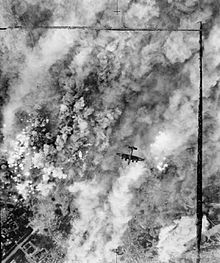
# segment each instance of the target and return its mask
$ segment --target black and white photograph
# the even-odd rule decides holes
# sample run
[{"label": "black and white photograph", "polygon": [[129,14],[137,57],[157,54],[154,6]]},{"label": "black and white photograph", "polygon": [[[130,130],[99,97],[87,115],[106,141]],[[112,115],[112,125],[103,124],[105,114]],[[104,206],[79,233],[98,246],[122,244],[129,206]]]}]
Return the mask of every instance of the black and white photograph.
[{"label": "black and white photograph", "polygon": [[1,263],[220,263],[220,257],[220,0],[0,0],[0,177]]}]

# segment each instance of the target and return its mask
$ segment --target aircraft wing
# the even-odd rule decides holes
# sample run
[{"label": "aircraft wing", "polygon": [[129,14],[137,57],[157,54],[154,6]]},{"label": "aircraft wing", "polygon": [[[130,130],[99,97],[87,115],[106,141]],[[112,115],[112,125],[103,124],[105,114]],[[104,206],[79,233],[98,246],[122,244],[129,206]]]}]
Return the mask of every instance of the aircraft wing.
[{"label": "aircraft wing", "polygon": [[140,161],[144,161],[144,159],[137,156],[132,155],[131,158],[132,163],[133,162],[136,161],[136,162]]},{"label": "aircraft wing", "polygon": [[117,153],[117,155],[118,155],[122,158],[120,159],[129,160],[130,156],[130,155],[122,153]]},{"label": "aircraft wing", "polygon": [[130,156],[129,154],[121,153],[117,153],[117,155],[121,157],[121,159],[127,160],[131,160],[133,162],[144,161],[144,159],[134,155]]}]

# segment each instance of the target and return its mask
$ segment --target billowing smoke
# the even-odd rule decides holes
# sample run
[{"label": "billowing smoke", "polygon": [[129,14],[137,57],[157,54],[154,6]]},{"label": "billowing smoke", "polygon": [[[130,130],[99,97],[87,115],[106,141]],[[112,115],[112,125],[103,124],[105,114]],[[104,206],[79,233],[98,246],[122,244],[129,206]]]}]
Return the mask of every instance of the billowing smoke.
[{"label": "billowing smoke", "polygon": [[80,213],[80,219],[73,224],[73,233],[72,238],[69,243],[70,249],[67,258],[67,262],[81,261],[94,262],[114,262],[115,256],[112,250],[121,245],[121,239],[129,221],[132,217],[132,208],[130,205],[132,198],[131,190],[135,187],[137,188],[140,183],[140,179],[144,174],[144,167],[140,165],[136,165],[124,170],[126,171],[121,170],[118,179],[113,184],[111,192],[108,194],[110,186],[103,182],[105,179],[100,182],[95,181],[76,183],[68,189],[73,193],[78,193],[76,203]]},{"label": "billowing smoke", "polygon": [[[186,249],[186,244],[193,239],[195,239],[196,234],[196,230],[194,226],[195,222],[195,218],[186,217],[182,217],[181,220],[175,220],[172,225],[168,226],[161,230],[160,235],[160,241],[158,242],[159,254],[159,258],[161,262],[169,262],[170,259],[174,259],[180,256]],[[203,230],[205,230],[209,224],[206,218],[204,218],[203,221]],[[161,252],[160,250],[161,247]]]},{"label": "billowing smoke", "polygon": [[[218,1],[176,1],[119,1],[120,15],[115,13],[116,1],[88,0],[77,1],[1,0],[1,24],[7,26],[23,26],[23,29],[12,29],[0,32],[1,54],[0,89],[1,95],[1,150],[16,183],[16,189],[25,199],[27,203],[32,201],[34,194],[38,202],[53,209],[52,200],[58,200],[64,206],[57,212],[61,219],[67,215],[70,219],[70,230],[66,231],[61,243],[67,249],[65,263],[76,262],[90,263],[107,262],[114,262],[116,249],[121,247],[123,251],[118,257],[119,262],[147,262],[153,259],[168,262],[177,258],[186,252],[185,245],[189,240],[182,229],[192,230],[189,238],[195,238],[195,206],[198,91],[199,85],[199,51],[198,32],[127,32],[96,30],[72,30],[39,28],[39,26],[66,25],[86,25],[96,27],[122,27],[199,28],[199,21],[204,21],[204,185],[205,195],[204,208],[207,218],[219,224],[216,205],[220,200],[208,190],[211,184],[218,190],[219,184],[219,130],[220,126],[219,103],[219,44],[220,40],[218,11],[219,7]],[[144,164],[133,164],[127,168],[114,154],[119,151],[127,151],[124,146],[129,144],[137,146],[139,150],[134,154],[145,158]],[[58,217],[47,218],[46,209],[41,205],[33,210],[39,214],[33,219],[35,229],[50,228],[50,222]],[[41,214],[44,219],[41,224],[37,220]],[[175,242],[176,248],[171,248]]]}]

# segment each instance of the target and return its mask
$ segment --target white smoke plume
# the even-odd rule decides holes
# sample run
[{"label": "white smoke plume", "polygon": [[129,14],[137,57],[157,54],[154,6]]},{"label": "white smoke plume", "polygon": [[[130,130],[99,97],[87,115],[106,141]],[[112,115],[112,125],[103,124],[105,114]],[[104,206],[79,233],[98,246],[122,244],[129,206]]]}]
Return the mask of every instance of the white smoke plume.
[{"label": "white smoke plume", "polygon": [[143,176],[145,170],[143,165],[135,165],[130,168],[120,171],[120,175],[117,180],[113,183],[112,190],[108,190],[109,194],[107,194],[107,188],[110,187],[103,182],[91,181],[93,182],[79,182],[68,188],[73,193],[78,193],[76,203],[80,213],[80,219],[74,223],[72,237],[69,243],[70,250],[69,251],[66,262],[74,262],[74,261],[91,263],[96,262],[114,262],[115,256],[112,250],[121,245],[121,239],[127,227],[128,222],[132,216],[132,209],[131,204],[132,196],[131,189],[140,185],[141,176]]},{"label": "white smoke plume", "polygon": [[[5,129],[3,132],[6,137],[10,133],[14,119],[14,115],[17,110],[22,106],[24,97],[33,90],[37,90],[39,86],[43,84],[45,76],[45,74],[53,63],[63,57],[67,52],[74,40],[77,36],[77,32],[65,31],[52,31],[54,30],[48,32],[45,38],[40,39],[38,45],[34,47],[34,49],[30,50],[25,47],[26,46],[22,47],[22,51],[25,61],[23,67],[19,73],[20,77],[18,82],[13,85],[11,92],[11,97],[10,101],[5,108],[3,113],[5,117],[4,119]],[[63,21],[65,23],[77,23],[77,19],[71,18],[71,20]],[[18,33],[13,37],[15,38],[9,42],[14,42],[17,36],[19,36],[20,32],[16,32]],[[60,24],[60,20],[53,22]],[[5,34],[11,34],[8,32]]]},{"label": "white smoke plume", "polygon": [[[160,233],[160,240],[157,246],[158,246],[159,252],[159,258],[161,262],[168,262],[173,259],[180,257],[186,249],[187,248],[186,244],[192,239],[194,239],[196,235],[195,218],[186,217],[182,217],[181,220],[175,220],[173,224],[173,225],[163,228]],[[205,216],[203,219],[203,227],[202,232],[204,232],[207,228],[209,224]]]}]

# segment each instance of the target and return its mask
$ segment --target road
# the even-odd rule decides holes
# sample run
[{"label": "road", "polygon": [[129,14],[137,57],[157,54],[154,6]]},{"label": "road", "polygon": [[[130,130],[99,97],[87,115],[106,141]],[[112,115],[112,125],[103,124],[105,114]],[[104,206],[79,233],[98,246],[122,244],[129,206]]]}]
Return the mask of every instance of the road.
[{"label": "road", "polygon": [[[36,230],[34,231],[27,236],[20,244],[19,241],[15,249],[3,260],[2,259],[2,263],[6,263],[8,259],[12,257],[17,251],[19,249],[20,249],[26,254],[23,250],[22,245],[27,241],[29,237],[37,232]],[[27,259],[31,262],[29,263],[35,263],[34,261],[29,258]]]}]

